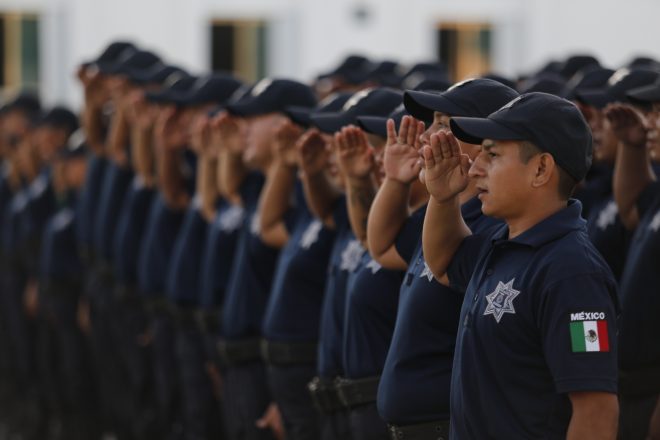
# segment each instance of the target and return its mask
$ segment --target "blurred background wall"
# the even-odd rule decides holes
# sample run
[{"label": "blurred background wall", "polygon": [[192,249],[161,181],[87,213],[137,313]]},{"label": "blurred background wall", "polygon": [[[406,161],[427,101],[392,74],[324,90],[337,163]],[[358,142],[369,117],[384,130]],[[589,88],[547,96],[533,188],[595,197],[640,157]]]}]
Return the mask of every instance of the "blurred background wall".
[{"label": "blurred background wall", "polygon": [[60,102],[75,106],[82,98],[73,76],[76,65],[96,55],[111,40],[128,39],[193,72],[213,70],[232,70],[245,80],[254,80],[264,76],[284,76],[307,81],[351,53],[359,53],[375,59],[391,59],[405,63],[438,59],[447,63],[456,80],[488,71],[513,76],[537,69],[550,60],[578,52],[593,54],[608,67],[616,68],[639,54],[660,58],[660,2],[656,0],[239,0],[0,0],[0,90],[9,92],[22,88],[37,88],[47,104]]}]

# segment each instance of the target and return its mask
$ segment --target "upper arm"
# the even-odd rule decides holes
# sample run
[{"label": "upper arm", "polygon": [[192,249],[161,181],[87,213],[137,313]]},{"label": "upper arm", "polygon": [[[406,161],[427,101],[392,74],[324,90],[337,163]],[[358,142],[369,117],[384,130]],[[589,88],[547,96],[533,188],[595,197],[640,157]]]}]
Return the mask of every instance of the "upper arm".
[{"label": "upper arm", "polygon": [[394,245],[392,245],[384,252],[383,252],[378,255],[372,255],[373,258],[383,267],[390,270],[400,270],[402,271],[408,269],[408,263],[401,256]]}]

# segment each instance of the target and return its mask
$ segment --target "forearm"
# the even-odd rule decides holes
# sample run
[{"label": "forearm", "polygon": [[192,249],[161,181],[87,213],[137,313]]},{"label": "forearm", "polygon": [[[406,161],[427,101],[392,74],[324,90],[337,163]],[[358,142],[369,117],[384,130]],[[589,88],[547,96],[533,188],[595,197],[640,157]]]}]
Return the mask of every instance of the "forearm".
[{"label": "forearm", "polygon": [[283,222],[284,217],[290,205],[291,196],[293,192],[295,181],[296,169],[285,164],[278,160],[270,168],[264,188],[261,194],[259,203],[260,211],[259,221],[262,232],[275,227]]},{"label": "forearm", "polygon": [[567,435],[567,440],[613,440],[617,438],[618,420],[618,403],[615,394],[597,393],[588,393],[592,396],[598,394],[596,398],[583,399],[578,405],[572,397],[572,403],[573,413],[569,425]]},{"label": "forearm", "polygon": [[371,175],[366,178],[360,179],[347,179],[347,204],[349,219],[353,232],[357,239],[361,241],[364,246],[368,248],[367,239],[367,225],[370,209],[376,194],[377,186]]},{"label": "forearm", "polygon": [[367,227],[368,247],[372,255],[376,260],[394,246],[398,234],[408,217],[408,203],[410,195],[410,185],[406,184],[390,179],[385,179],[384,183],[378,191],[371,207]]},{"label": "forearm", "polygon": [[222,152],[220,155],[218,167],[220,176],[218,178],[221,195],[228,199],[239,199],[240,188],[247,174],[247,170],[242,160],[241,155],[231,152]]},{"label": "forearm", "polygon": [[441,203],[432,198],[430,199],[424,221],[423,232],[423,247],[424,257],[430,270],[438,280],[444,279],[449,265],[454,255],[465,238],[471,235],[471,232],[463,220],[460,209],[459,198],[454,197],[448,201]]},{"label": "forearm", "polygon": [[135,171],[142,179],[149,188],[155,186],[155,176],[153,150],[153,130],[134,127],[131,131],[133,162]]},{"label": "forearm", "polygon": [[335,227],[333,216],[333,208],[335,203],[340,196],[340,192],[330,181],[325,172],[321,172],[313,175],[309,175],[303,172],[302,181],[306,200],[312,214],[323,221],[326,226]]},{"label": "forearm", "polygon": [[184,179],[182,173],[180,151],[162,148],[158,160],[158,165],[159,187],[164,197],[166,204],[172,209],[178,210],[186,207],[189,201],[189,197],[185,190]]},{"label": "forearm", "polygon": [[129,126],[125,113],[119,109],[113,117],[108,138],[108,143],[107,150],[109,154],[109,158],[115,162],[119,166],[124,167],[128,167],[128,156]]},{"label": "forearm", "polygon": [[103,129],[102,110],[100,107],[96,107],[90,104],[87,104],[82,115],[82,124],[86,139],[88,144],[95,154],[102,156],[104,152],[105,143],[103,135]]},{"label": "forearm", "polygon": [[614,177],[614,197],[618,207],[620,217],[624,225],[629,229],[634,229],[637,225],[639,218],[637,210],[635,205],[639,196],[644,188],[655,180],[655,177],[646,149],[622,145],[619,149],[616,161]]},{"label": "forearm", "polygon": [[216,183],[217,159],[212,157],[204,156],[199,158],[197,181],[197,192],[201,199],[201,212],[205,219],[210,222],[214,218],[216,209],[216,202],[218,195]]}]

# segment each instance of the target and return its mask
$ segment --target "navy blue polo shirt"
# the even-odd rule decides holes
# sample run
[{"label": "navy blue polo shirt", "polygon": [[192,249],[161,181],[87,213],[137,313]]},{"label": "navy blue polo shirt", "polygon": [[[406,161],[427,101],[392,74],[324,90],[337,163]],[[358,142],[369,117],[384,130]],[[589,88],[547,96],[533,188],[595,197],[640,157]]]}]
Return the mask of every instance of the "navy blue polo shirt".
[{"label": "navy blue polo shirt", "polygon": [[245,218],[245,212],[242,206],[234,205],[224,200],[220,200],[214,221],[208,225],[207,237],[202,254],[200,269],[200,306],[208,309],[222,306],[225,295],[225,291],[229,281],[240,230]]},{"label": "navy blue polo shirt", "polygon": [[325,378],[332,378],[344,375],[342,358],[343,332],[347,284],[349,274],[357,268],[365,251],[360,241],[356,239],[350,226],[348,217],[345,196],[337,200],[334,215],[336,235],[330,259],[321,314],[317,367],[319,376]]},{"label": "navy blue polo shirt", "polygon": [[101,188],[99,205],[93,232],[93,245],[96,256],[106,261],[113,261],[113,244],[115,236],[115,231],[127,191],[133,178],[133,171],[129,168],[124,168],[114,163],[108,163]]},{"label": "navy blue polo shirt", "polygon": [[343,341],[343,364],[345,376],[350,379],[357,379],[380,375],[382,371],[393,333],[396,317],[399,291],[405,272],[388,270],[383,268],[370,256],[368,252],[364,252],[356,269],[350,275],[348,280]]},{"label": "navy blue polo shirt", "polygon": [[257,173],[251,173],[246,179],[241,188],[241,196],[245,212],[245,217],[241,229],[221,315],[222,335],[229,340],[236,340],[257,337],[261,337],[261,327],[279,250],[266,245],[259,237],[258,220],[256,212],[259,196],[264,183],[263,175]]},{"label": "navy blue polo shirt", "polygon": [[107,161],[104,157],[91,153],[89,157],[84,186],[82,187],[79,199],[76,208],[76,235],[79,246],[85,249],[90,249],[92,244],[94,234],[93,232],[96,219],[96,215],[99,204],[101,190],[104,178]]},{"label": "navy blue polo shirt", "polygon": [[564,438],[572,415],[568,393],[583,391],[617,392],[617,297],[616,284],[610,269],[588,239],[580,202],[572,199],[567,206],[513,239],[509,239],[506,225],[489,234],[474,235],[464,240],[449,267],[448,276],[453,288],[466,288],[458,333],[451,383],[451,439],[514,438]]},{"label": "navy blue polo shirt", "polygon": [[165,276],[168,272],[171,254],[182,223],[184,210],[173,210],[168,207],[162,194],[158,193],[153,200],[145,227],[146,233],[141,244],[138,259],[138,283],[141,293],[148,297],[159,296],[165,293]]},{"label": "navy blue polo shirt", "polygon": [[[660,182],[655,182],[645,187],[636,203],[640,219],[631,241],[626,266],[621,279],[620,286],[622,313],[620,336],[620,365],[623,370],[632,373],[636,370],[644,368],[660,368],[660,349],[653,339],[660,329],[660,321],[657,316],[660,309],[660,296],[657,289],[660,284],[660,274],[658,266],[660,259]],[[660,391],[649,389],[649,393]]]},{"label": "navy blue polo shirt", "polygon": [[[422,245],[422,228],[427,205],[423,205],[409,218],[397,237],[396,246],[398,253],[409,266],[400,291],[398,311],[392,342],[386,360],[378,390],[378,407],[380,415],[386,422],[397,425],[405,425],[449,419],[449,396],[454,349],[464,292],[452,289],[437,282],[424,259]],[[494,219],[482,215],[480,199],[474,198],[462,205],[461,212],[466,223],[474,233],[480,233],[501,223]]]},{"label": "navy blue polo shirt", "polygon": [[3,163],[5,164],[0,165],[0,213],[5,213],[13,196],[13,192],[9,180],[10,167],[7,163]]},{"label": "navy blue polo shirt", "polygon": [[81,282],[82,266],[76,245],[75,228],[75,201],[71,198],[67,204],[52,215],[45,225],[40,256],[40,279],[44,281],[51,280],[70,282]]},{"label": "navy blue polo shirt", "polygon": [[39,255],[43,230],[48,218],[57,210],[57,202],[51,181],[51,169],[45,168],[28,187],[28,192],[29,200],[20,223],[20,243],[19,245],[22,249],[22,253],[28,273],[32,277],[38,277],[39,267]]},{"label": "navy blue polo shirt", "polygon": [[169,299],[175,304],[183,306],[197,306],[199,301],[199,270],[204,242],[206,238],[206,232],[208,224],[200,212],[200,199],[195,197],[186,211],[184,219],[173,249],[166,281],[166,291]]},{"label": "navy blue polo shirt", "polygon": [[21,224],[24,218],[30,200],[28,186],[18,190],[11,199],[4,215],[3,224],[3,249],[6,256],[16,258],[21,242]]},{"label": "navy blue polo shirt", "polygon": [[155,189],[146,186],[141,176],[136,175],[127,191],[117,224],[114,242],[114,267],[116,280],[125,286],[135,286],[137,282],[137,268],[140,246],[146,233],[145,226],[151,205],[156,193]]},{"label": "navy blue polo shirt", "polygon": [[313,216],[307,208],[301,186],[296,184],[296,205],[287,224],[290,234],[289,240],[281,252],[277,265],[263,324],[263,334],[268,340],[287,342],[318,341],[320,316],[329,259],[335,236],[335,232],[325,227],[321,221]]}]

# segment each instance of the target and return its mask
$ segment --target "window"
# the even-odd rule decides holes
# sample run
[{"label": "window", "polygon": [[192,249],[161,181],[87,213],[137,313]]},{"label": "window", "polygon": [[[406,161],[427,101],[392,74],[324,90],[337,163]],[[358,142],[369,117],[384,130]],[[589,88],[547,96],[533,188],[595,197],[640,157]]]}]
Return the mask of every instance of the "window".
[{"label": "window", "polygon": [[439,23],[437,33],[437,47],[439,60],[445,64],[453,78],[457,81],[470,77],[478,76],[486,73],[490,70],[491,48],[491,30],[490,25],[483,23]]},{"label": "window", "polygon": [[0,89],[26,89],[37,90],[39,82],[39,23],[38,16],[33,14],[11,13],[0,13]]},{"label": "window", "polygon": [[264,21],[228,21],[218,20],[211,23],[211,66],[213,71],[228,71],[233,73],[238,77],[244,80],[253,82],[266,76],[266,37],[267,31]]}]

